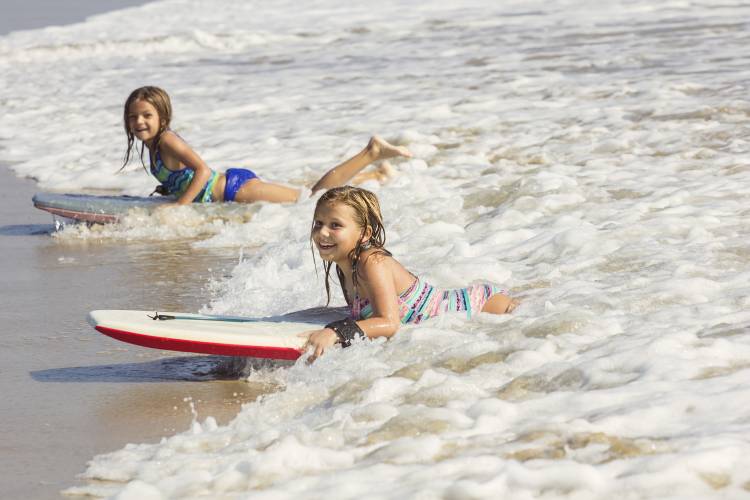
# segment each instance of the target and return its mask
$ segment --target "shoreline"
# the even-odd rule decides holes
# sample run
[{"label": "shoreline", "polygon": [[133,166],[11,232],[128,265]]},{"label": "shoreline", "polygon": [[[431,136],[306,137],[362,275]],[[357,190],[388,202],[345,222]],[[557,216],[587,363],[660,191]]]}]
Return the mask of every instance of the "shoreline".
[{"label": "shoreline", "polygon": [[[271,389],[249,384],[241,377],[235,359],[155,350],[121,343],[97,333],[86,322],[86,313],[93,308],[137,309],[149,304],[191,311],[203,306],[203,280],[187,279],[172,272],[188,249],[171,247],[171,253],[160,244],[135,242],[122,246],[92,243],[69,244],[53,239],[52,215],[34,208],[30,199],[36,188],[32,180],[15,178],[5,165],[0,165],[0,249],[4,256],[0,270],[8,285],[0,290],[0,303],[4,304],[0,388],[5,397],[0,417],[5,423],[0,434],[4,451],[0,464],[5,473],[0,485],[0,498],[59,498],[62,490],[82,483],[75,477],[85,471],[87,462],[94,456],[119,449],[129,443],[155,442],[189,428],[193,421],[213,417],[223,425],[239,413],[240,406]],[[237,257],[233,255],[218,263],[215,254],[194,252],[205,269],[212,265],[217,273],[223,272],[221,264],[232,265]],[[148,280],[158,255],[169,279]],[[64,458],[54,451],[65,449]]]},{"label": "shoreline", "polygon": [[[87,324],[85,314],[92,308],[134,308],[146,301],[163,301],[180,309],[199,308],[203,303],[201,281],[182,283],[182,294],[175,294],[170,283],[149,284],[147,276],[151,272],[150,258],[160,250],[158,245],[137,244],[124,248],[86,243],[75,245],[58,243],[50,236],[55,228],[52,215],[34,208],[30,198],[38,189],[34,180],[17,176],[0,153],[0,249],[4,256],[0,269],[6,285],[0,291],[0,301],[3,305],[3,321],[0,388],[5,396],[0,416],[4,423],[0,436],[4,448],[0,464],[4,472],[0,485],[0,498],[61,499],[61,492],[82,482],[77,476],[85,471],[87,462],[94,456],[119,449],[129,443],[153,442],[189,428],[192,422],[211,416],[223,424],[234,418],[243,403],[254,399],[268,388],[255,387],[236,377],[222,380],[222,365],[232,364],[218,358],[152,350],[120,343],[97,333]],[[63,5],[53,0],[33,0],[32,4],[15,2],[6,8],[0,24],[0,37],[16,31],[71,24],[104,12],[150,3],[150,0],[74,0]],[[123,286],[122,282],[130,275],[147,277]],[[216,266],[215,255],[204,259]]]},{"label": "shoreline", "polygon": [[3,15],[0,19],[0,37],[16,31],[22,31],[38,29],[53,26],[63,26],[84,21],[91,16],[108,12],[141,5],[153,2],[155,0],[70,0],[64,3],[54,0],[34,0],[30,1],[12,0],[6,0],[3,11]]}]

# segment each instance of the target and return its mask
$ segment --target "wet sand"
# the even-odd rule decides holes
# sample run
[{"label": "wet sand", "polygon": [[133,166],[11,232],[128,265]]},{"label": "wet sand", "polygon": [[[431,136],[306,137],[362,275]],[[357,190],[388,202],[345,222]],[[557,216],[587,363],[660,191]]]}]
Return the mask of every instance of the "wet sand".
[{"label": "wet sand", "polygon": [[[242,402],[250,401],[269,388],[253,386],[241,380],[228,358],[157,351],[121,343],[97,333],[86,322],[86,313],[94,308],[167,309],[194,311],[206,302],[203,289],[208,279],[232,265],[238,257],[191,251],[186,243],[155,244],[63,243],[52,237],[53,217],[34,208],[30,200],[36,189],[33,181],[16,178],[4,167],[0,173],[0,247],[3,282],[0,292],[2,307],[2,329],[0,357],[0,391],[4,397],[0,413],[0,467],[4,472],[0,481],[0,498],[58,498],[60,490],[76,484],[76,477],[95,454],[116,450],[131,442],[151,442],[189,428],[193,418],[191,401],[201,422],[210,414],[223,424],[235,416]],[[182,277],[177,269],[188,251],[207,272],[198,279]]]},{"label": "wet sand", "polygon": [[[224,424],[236,415],[241,404],[270,389],[242,382],[229,359],[156,351],[120,343],[97,333],[86,322],[87,311],[97,308],[153,308],[194,311],[206,303],[204,284],[236,261],[237,255],[192,251],[187,242],[163,244],[65,243],[54,239],[53,216],[34,208],[30,199],[37,189],[33,180],[19,179],[4,165],[0,164],[0,269],[3,285],[0,289],[0,393],[3,399],[0,408],[0,499],[34,499],[61,498],[61,490],[79,483],[76,478],[94,455],[119,449],[128,443],[153,442],[189,428],[194,418],[203,421],[209,414]],[[0,33],[82,21],[88,15],[147,2],[136,0],[77,0],[63,3],[52,0],[13,1],[4,4]],[[206,270],[204,275],[187,279],[178,272],[187,254]]]},{"label": "wet sand", "polygon": [[2,7],[2,16],[0,16],[0,35],[15,31],[70,24],[82,21],[89,16],[127,7],[149,3],[149,0],[67,0],[63,2],[59,0],[3,0]]}]

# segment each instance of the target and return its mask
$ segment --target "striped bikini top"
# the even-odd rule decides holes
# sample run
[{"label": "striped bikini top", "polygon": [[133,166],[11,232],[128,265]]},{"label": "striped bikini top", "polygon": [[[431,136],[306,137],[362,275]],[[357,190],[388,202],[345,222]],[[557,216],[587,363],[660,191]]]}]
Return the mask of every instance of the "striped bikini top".
[{"label": "striped bikini top", "polygon": [[[162,185],[165,194],[179,197],[187,190],[194,176],[194,170],[187,167],[174,171],[167,168],[162,161],[159,151],[157,150],[154,161],[150,166],[150,172]],[[199,194],[195,198],[192,202],[212,202],[212,188],[220,175],[212,169],[212,174],[210,178]]]},{"label": "striped bikini top", "polygon": [[[432,306],[438,290],[433,286],[417,277],[415,277],[414,282],[403,292],[398,296],[399,312],[402,324],[413,323],[417,323],[432,316],[434,314]],[[360,298],[355,291],[355,296],[351,304],[351,316],[355,319],[367,319],[373,315],[373,310],[369,300]]]}]

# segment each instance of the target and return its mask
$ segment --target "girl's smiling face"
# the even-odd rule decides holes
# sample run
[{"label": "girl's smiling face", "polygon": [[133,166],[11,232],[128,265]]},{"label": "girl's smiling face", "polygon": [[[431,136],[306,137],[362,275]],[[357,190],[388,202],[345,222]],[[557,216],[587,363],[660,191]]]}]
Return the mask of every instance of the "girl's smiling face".
[{"label": "girl's smiling face", "polygon": [[355,248],[358,242],[366,240],[367,235],[363,235],[363,228],[356,222],[354,209],[346,204],[333,202],[320,205],[315,212],[311,236],[323,261],[335,262],[341,267],[349,267],[349,255]]},{"label": "girl's smiling face", "polygon": [[152,104],[145,100],[140,99],[133,102],[128,109],[128,126],[133,135],[140,140],[150,146],[152,141],[156,138],[161,128],[162,122],[156,109]]}]

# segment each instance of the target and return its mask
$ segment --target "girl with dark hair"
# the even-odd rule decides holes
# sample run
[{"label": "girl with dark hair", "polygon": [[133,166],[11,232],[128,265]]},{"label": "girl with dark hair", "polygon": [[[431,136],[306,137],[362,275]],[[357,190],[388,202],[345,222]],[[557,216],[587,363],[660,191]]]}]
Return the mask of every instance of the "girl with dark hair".
[{"label": "girl with dark hair", "polygon": [[[141,141],[140,157],[143,163],[144,146],[148,151],[150,172],[160,183],[156,191],[161,194],[174,196],[177,203],[236,201],[245,203],[263,201],[280,203],[297,201],[302,191],[296,188],[261,180],[255,172],[244,168],[231,168],[222,173],[212,170],[186,142],[171,130],[172,108],[168,94],[158,87],[146,86],[134,90],[127,99],[124,108],[124,125],[127,136],[127,148],[123,168],[129,161],[137,139]],[[391,175],[390,165],[384,162],[377,171],[362,173],[363,169],[371,163],[395,157],[411,157],[410,152],[404,146],[394,146],[377,136],[373,136],[364,149],[354,156],[326,172],[312,188],[313,192],[345,184],[350,181],[360,183],[370,179],[385,180]]]}]

